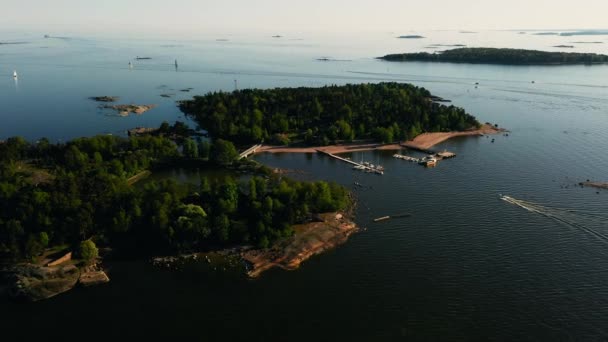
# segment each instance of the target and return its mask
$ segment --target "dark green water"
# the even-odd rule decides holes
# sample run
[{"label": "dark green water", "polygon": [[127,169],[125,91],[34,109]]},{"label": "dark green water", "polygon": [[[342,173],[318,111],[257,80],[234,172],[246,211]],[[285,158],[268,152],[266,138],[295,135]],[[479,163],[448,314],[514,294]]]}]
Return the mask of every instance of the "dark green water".
[{"label": "dark green water", "polygon": [[[200,272],[175,272],[152,268],[147,261],[114,262],[109,265],[111,283],[100,287],[76,290],[36,304],[1,303],[0,312],[2,335],[12,340],[91,338],[107,340],[144,339],[223,341],[306,341],[481,340],[604,341],[608,339],[608,192],[574,186],[587,179],[608,181],[608,104],[607,67],[513,67],[461,65],[389,64],[364,57],[384,50],[370,42],[367,50],[352,41],[354,48],[336,44],[332,57],[355,56],[353,63],[315,64],[313,57],[332,47],[326,44],[303,46],[260,44],[213,47],[213,41],[185,48],[193,64],[199,53],[208,63],[176,74],[156,63],[136,71],[104,71],[118,61],[107,62],[87,79],[82,60],[77,60],[72,82],[53,90],[49,83],[63,71],[57,62],[45,64],[33,57],[22,61],[43,83],[31,84],[23,74],[15,96],[2,92],[3,135],[22,134],[32,139],[49,134],[58,139],[102,131],[114,132],[130,126],[152,124],[179,116],[171,102],[163,103],[158,111],[121,121],[101,115],[85,98],[94,95],[114,95],[111,82],[120,78],[120,89],[136,86],[127,101],[150,102],[157,97],[156,83],[177,87],[197,86],[196,92],[231,87],[235,74],[242,83],[262,87],[390,80],[413,82],[428,88],[435,94],[450,99],[484,121],[496,122],[512,131],[509,136],[459,138],[438,145],[459,155],[429,170],[391,157],[392,153],[354,153],[351,158],[379,162],[387,168],[384,177],[356,172],[345,164],[316,155],[292,154],[255,156],[257,160],[270,166],[303,170],[302,178],[334,180],[350,187],[357,181],[367,188],[353,188],[359,200],[356,222],[367,230],[353,236],[344,246],[309,260],[296,272],[270,271],[257,280]],[[500,200],[500,193],[541,205],[551,218]],[[407,212],[413,217],[373,223],[372,218]],[[28,101],[33,97],[55,104],[41,117],[44,101]],[[75,91],[78,97],[73,103],[83,111],[65,109]],[[226,64],[236,68],[225,75],[220,68]],[[242,60],[242,52],[252,51],[252,59]],[[28,119],[39,115],[40,122]]]}]

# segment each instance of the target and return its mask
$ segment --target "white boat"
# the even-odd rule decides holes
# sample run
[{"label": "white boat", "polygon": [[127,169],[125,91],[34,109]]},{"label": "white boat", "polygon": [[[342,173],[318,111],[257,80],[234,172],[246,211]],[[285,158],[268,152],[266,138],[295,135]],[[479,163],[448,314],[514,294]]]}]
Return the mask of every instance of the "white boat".
[{"label": "white boat", "polygon": [[18,75],[16,71],[13,72],[13,77],[16,78],[18,78]]}]

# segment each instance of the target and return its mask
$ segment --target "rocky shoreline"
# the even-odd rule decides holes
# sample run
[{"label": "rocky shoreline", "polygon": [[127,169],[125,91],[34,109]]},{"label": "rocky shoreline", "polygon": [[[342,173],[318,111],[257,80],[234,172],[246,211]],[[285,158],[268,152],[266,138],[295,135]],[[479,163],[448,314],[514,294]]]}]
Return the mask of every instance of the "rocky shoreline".
[{"label": "rocky shoreline", "polygon": [[275,243],[272,247],[265,249],[257,249],[247,246],[238,247],[215,252],[186,254],[184,255],[152,258],[151,263],[156,267],[174,270],[181,270],[192,264],[204,265],[209,271],[234,271],[252,278],[257,278],[264,272],[275,267],[287,270],[295,270],[305,261],[315,256],[345,243],[351,235],[359,230],[355,223],[350,220],[345,214],[335,212],[320,214],[311,222],[294,226],[295,235]]},{"label": "rocky shoreline", "polygon": [[111,280],[102,269],[99,264],[94,264],[89,266],[79,267],[72,263],[66,263],[55,266],[44,266],[27,263],[23,263],[8,267],[0,271],[0,295],[8,296],[17,300],[36,301],[47,299],[68,291],[79,285],[86,287],[107,283]]}]

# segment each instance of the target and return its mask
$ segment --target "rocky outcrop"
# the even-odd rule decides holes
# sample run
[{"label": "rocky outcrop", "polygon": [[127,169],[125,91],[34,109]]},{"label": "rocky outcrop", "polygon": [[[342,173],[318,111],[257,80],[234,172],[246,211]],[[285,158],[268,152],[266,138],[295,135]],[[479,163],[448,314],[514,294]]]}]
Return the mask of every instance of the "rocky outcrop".
[{"label": "rocky outcrop", "polygon": [[99,102],[115,102],[120,98],[117,96],[97,96],[95,97],[90,97],[90,99]]},{"label": "rocky outcrop", "polygon": [[49,298],[72,289],[77,283],[81,272],[77,267],[71,264],[52,267],[46,267],[30,264],[17,265],[13,267],[5,273],[5,279],[8,292],[12,297],[35,301]]},{"label": "rocky outcrop", "polygon": [[92,267],[87,267],[82,270],[80,277],[78,281],[79,284],[86,287],[108,283],[110,280],[106,273],[102,270],[95,266],[90,266]]},{"label": "rocky outcrop", "polygon": [[96,265],[87,266],[83,268],[79,268],[73,264],[70,263],[49,267],[31,264],[20,264],[12,266],[4,270],[0,274],[0,295],[7,295],[16,299],[20,299],[30,301],[37,301],[49,298],[70,290],[79,284],[86,287],[106,283],[110,280],[106,273]]},{"label": "rocky outcrop", "polygon": [[246,273],[251,277],[257,277],[263,272],[274,267],[278,267],[287,270],[294,270],[298,268],[301,263],[313,256],[343,244],[348,240],[349,236],[358,230],[357,226],[351,221],[345,218],[343,214],[337,213],[326,213],[318,215],[318,219],[313,222],[294,226],[295,235],[291,238],[277,243],[272,248],[261,250],[249,250],[241,253],[241,257],[245,260],[250,263],[251,269]]},{"label": "rocky outcrop", "polygon": [[156,105],[134,105],[130,104],[128,105],[125,104],[121,105],[106,105],[100,106],[103,108],[116,110],[120,116],[127,116],[132,113],[139,115],[156,107]]}]

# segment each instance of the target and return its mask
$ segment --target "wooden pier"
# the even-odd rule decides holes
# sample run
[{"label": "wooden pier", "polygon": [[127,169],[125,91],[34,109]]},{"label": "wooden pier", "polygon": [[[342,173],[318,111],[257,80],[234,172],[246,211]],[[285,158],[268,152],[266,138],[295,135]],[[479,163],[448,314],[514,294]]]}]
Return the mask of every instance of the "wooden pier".
[{"label": "wooden pier", "polygon": [[395,158],[404,160],[416,163],[418,163],[422,160],[421,159],[405,155],[398,154],[394,154],[393,157]]},{"label": "wooden pier", "polygon": [[257,150],[258,149],[262,147],[262,144],[257,144],[240,153],[239,155],[239,159],[246,158],[250,155],[255,153]]},{"label": "wooden pier", "polygon": [[339,160],[353,165],[361,169],[362,170],[373,172],[377,174],[383,175],[383,171],[366,165],[355,162],[349,159],[343,158],[339,156],[333,154],[319,149],[316,149],[317,152],[328,156]]}]

